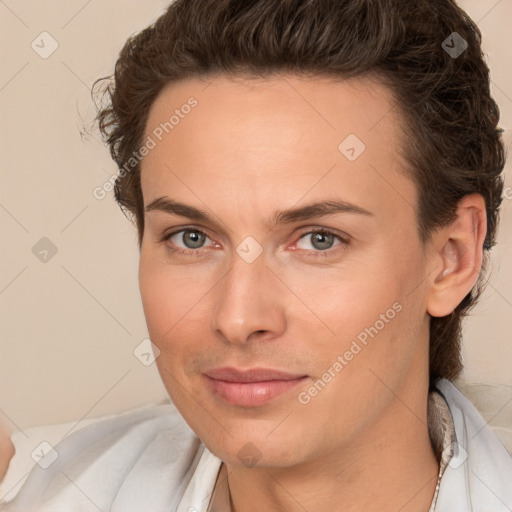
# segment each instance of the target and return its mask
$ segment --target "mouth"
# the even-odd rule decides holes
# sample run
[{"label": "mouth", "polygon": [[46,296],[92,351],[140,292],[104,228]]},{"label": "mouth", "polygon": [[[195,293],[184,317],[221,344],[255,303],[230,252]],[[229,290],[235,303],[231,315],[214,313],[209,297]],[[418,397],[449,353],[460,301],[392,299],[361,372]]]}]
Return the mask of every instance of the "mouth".
[{"label": "mouth", "polygon": [[203,374],[210,390],[224,401],[231,405],[247,407],[255,407],[264,405],[281,395],[290,391],[309,377],[303,374],[299,375],[265,368],[256,368],[244,370],[239,370],[235,368],[220,368],[208,371]]}]

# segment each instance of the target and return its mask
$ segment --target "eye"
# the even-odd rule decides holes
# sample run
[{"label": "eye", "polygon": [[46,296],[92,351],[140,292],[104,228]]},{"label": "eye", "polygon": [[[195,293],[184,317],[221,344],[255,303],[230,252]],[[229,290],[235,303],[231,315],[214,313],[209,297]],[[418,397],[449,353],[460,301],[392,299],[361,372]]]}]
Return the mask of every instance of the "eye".
[{"label": "eye", "polygon": [[347,242],[340,237],[340,236],[325,230],[318,230],[316,231],[311,231],[302,235],[297,243],[297,248],[303,250],[326,251]]},{"label": "eye", "polygon": [[190,228],[188,229],[183,229],[179,231],[171,233],[164,238],[170,241],[174,245],[179,248],[184,249],[189,249],[193,250],[203,248],[207,240],[211,241],[207,235],[199,229],[194,229]]}]

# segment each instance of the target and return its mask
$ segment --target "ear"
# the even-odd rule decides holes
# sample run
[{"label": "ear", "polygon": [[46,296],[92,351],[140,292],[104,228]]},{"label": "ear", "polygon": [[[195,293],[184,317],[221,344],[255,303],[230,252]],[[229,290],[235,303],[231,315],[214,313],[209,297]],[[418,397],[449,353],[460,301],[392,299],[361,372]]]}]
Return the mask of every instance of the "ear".
[{"label": "ear", "polygon": [[476,282],[482,266],[483,246],[487,230],[487,222],[485,202],[482,196],[478,194],[473,194],[462,197],[457,206],[456,218],[451,224],[440,229],[434,233],[430,246],[430,257],[435,270],[430,274],[431,278],[427,301],[427,312],[433,317],[442,317],[452,313],[457,306],[469,292]]}]

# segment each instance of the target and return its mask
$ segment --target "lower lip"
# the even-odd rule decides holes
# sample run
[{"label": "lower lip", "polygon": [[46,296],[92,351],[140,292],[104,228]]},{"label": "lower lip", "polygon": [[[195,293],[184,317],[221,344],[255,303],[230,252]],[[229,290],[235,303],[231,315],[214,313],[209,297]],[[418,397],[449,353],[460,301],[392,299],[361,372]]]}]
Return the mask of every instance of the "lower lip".
[{"label": "lower lip", "polygon": [[236,382],[231,382],[215,379],[205,376],[211,389],[217,395],[230,404],[239,406],[252,407],[260,406],[269,402],[278,396],[294,388],[303,382],[308,377],[303,377],[290,380],[276,380],[246,383]]}]

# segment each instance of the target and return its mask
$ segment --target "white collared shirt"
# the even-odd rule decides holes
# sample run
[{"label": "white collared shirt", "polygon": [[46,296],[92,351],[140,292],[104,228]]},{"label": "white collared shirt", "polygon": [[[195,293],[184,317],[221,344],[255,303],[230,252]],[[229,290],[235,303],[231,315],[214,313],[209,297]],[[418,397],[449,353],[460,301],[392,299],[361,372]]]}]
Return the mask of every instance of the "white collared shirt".
[{"label": "white collared shirt", "polygon": [[[37,464],[13,500],[0,505],[0,512],[99,512],[208,512],[215,483],[221,467],[221,460],[208,451],[186,424],[172,404],[148,407],[96,423],[71,434],[55,447],[59,457],[45,470]],[[438,428],[444,461],[441,465],[439,487],[431,510],[437,512],[510,512],[512,508],[512,458],[490,428],[467,398],[449,381],[442,379],[435,385],[445,402],[437,400],[437,413],[449,411],[446,422]],[[431,404],[429,400],[429,417],[435,418]],[[218,500],[225,499],[220,491]]]}]

